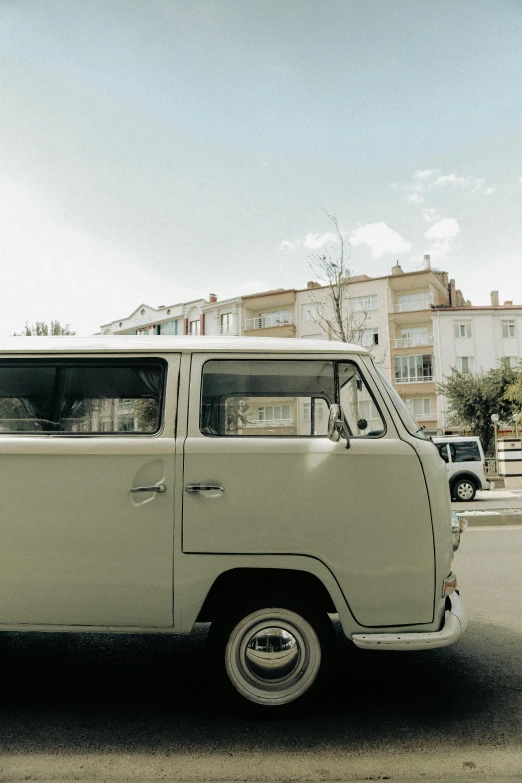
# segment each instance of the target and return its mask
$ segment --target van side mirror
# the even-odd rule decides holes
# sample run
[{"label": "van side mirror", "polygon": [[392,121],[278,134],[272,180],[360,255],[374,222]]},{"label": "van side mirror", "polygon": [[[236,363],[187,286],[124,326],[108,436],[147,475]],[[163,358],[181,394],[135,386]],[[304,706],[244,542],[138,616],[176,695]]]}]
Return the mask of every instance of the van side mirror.
[{"label": "van side mirror", "polygon": [[342,438],[346,438],[346,448],[350,448],[350,435],[346,425],[343,411],[341,406],[337,404],[331,404],[328,422],[328,436],[333,442],[337,442]]}]

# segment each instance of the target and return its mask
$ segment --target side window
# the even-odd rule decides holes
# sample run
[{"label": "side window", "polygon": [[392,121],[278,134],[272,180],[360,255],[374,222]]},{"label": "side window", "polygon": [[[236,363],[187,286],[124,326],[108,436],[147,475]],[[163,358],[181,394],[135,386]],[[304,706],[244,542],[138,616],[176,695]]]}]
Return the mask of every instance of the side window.
[{"label": "side window", "polygon": [[452,462],[480,462],[481,458],[478,445],[474,440],[469,442],[460,442],[452,444]]},{"label": "side window", "polygon": [[0,431],[5,433],[16,432],[43,432],[53,428],[53,424],[51,420],[53,391],[55,387],[56,368],[52,366],[24,366],[17,363],[0,365]]},{"label": "side window", "polygon": [[157,363],[142,362],[86,361],[80,362],[50,362],[43,364],[32,363],[13,365],[0,365],[0,432],[31,432],[71,434],[140,434],[158,432],[160,425],[164,380],[164,367]]},{"label": "side window", "polygon": [[201,433],[208,436],[326,436],[329,407],[335,399],[334,363],[320,361],[266,360],[211,360],[204,365],[200,424]]},{"label": "side window", "polygon": [[439,444],[435,444],[438,450],[441,457],[445,463],[448,463],[449,461],[447,446],[447,444],[443,444],[437,443]]},{"label": "side window", "polygon": [[369,389],[356,366],[351,363],[339,363],[339,396],[346,420],[352,435],[356,436],[377,437],[382,436],[385,432],[385,425],[375,401]]}]

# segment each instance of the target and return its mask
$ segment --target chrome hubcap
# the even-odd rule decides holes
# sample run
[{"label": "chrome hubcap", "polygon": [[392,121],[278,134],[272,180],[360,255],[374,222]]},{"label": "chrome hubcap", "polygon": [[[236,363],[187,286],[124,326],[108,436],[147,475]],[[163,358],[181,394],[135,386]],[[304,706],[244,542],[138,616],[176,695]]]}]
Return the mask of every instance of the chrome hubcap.
[{"label": "chrome hubcap", "polygon": [[458,495],[463,499],[469,499],[473,494],[473,487],[468,483],[464,483],[459,486],[458,491]]},{"label": "chrome hubcap", "polygon": [[242,619],[231,632],[225,651],[225,663],[228,676],[238,692],[252,702],[267,705],[285,704],[296,700],[309,689],[317,677],[321,664],[321,646],[315,630],[302,616],[284,608],[271,608],[256,611]]},{"label": "chrome hubcap", "polygon": [[254,634],[247,643],[245,657],[248,668],[252,674],[264,680],[271,681],[281,680],[291,674],[297,667],[301,657],[299,645],[294,635],[281,627],[270,627],[261,630]]}]

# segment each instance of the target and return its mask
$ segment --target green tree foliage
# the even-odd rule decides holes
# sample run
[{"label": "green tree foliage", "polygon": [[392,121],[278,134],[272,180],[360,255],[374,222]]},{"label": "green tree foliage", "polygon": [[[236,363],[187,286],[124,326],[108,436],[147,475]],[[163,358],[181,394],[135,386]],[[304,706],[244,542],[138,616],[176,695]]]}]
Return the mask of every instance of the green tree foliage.
[{"label": "green tree foliage", "polygon": [[516,371],[511,368],[506,360],[501,360],[501,367],[481,373],[463,373],[453,368],[451,375],[447,377],[445,383],[437,385],[437,392],[445,396],[449,401],[450,423],[455,426],[462,426],[480,438],[486,454],[493,448],[494,426],[491,420],[491,414],[499,414],[500,421],[508,422],[512,419],[514,407],[513,401],[505,397],[507,388],[516,381]]},{"label": "green tree foliage", "polygon": [[14,333],[14,336],[62,336],[64,335],[69,336],[77,334],[70,330],[69,324],[62,326],[59,321],[51,321],[49,325],[43,321],[37,321],[36,324],[30,325],[27,321],[23,331],[18,333]]},{"label": "green tree foliage", "polygon": [[518,410],[522,409],[522,362],[520,362],[515,374],[514,381],[507,386],[504,395],[505,399],[513,403]]}]

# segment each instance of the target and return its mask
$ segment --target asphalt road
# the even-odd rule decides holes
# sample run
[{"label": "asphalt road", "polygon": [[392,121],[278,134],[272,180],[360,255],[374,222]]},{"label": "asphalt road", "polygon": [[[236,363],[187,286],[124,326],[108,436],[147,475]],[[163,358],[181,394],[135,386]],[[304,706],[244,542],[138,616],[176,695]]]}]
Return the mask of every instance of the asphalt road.
[{"label": "asphalt road", "polygon": [[2,641],[2,708],[0,712],[0,780],[60,779],[135,780],[368,780],[495,779],[522,775],[522,527],[474,528],[465,532],[455,562],[462,594],[471,616],[467,635],[453,648],[408,653],[359,651],[340,639],[335,666],[335,684],[324,704],[313,712],[285,720],[256,720],[233,713],[212,695],[205,680],[203,646],[207,628],[201,627],[189,637],[6,634]]}]

